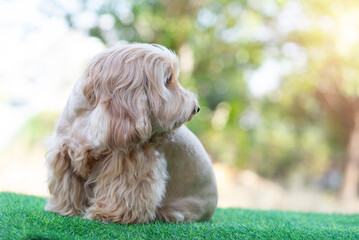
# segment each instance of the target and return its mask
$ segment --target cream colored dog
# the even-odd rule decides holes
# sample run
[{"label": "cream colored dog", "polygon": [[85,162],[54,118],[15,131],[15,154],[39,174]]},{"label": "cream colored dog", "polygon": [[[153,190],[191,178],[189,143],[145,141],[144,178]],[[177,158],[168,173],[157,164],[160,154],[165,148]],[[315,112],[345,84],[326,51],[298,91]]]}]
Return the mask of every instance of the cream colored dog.
[{"label": "cream colored dog", "polygon": [[49,140],[46,158],[49,174],[48,178],[50,197],[45,209],[65,215],[83,215],[87,218],[104,221],[110,221],[122,223],[144,223],[156,220],[162,220],[170,222],[184,222],[207,220],[213,215],[217,202],[217,187],[210,160],[199,139],[182,124],[191,119],[200,110],[196,97],[189,91],[182,88],[178,81],[179,69],[176,55],[162,46],[145,44],[126,44],[100,52],[90,61],[81,77],[75,85],[53,135]]}]

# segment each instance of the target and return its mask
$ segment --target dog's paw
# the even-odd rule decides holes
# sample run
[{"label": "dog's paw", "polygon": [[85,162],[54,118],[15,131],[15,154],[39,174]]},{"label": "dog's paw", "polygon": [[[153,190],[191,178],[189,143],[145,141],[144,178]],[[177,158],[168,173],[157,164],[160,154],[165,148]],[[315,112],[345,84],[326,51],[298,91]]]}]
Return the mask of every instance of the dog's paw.
[{"label": "dog's paw", "polygon": [[71,204],[66,203],[65,201],[63,202],[55,201],[51,199],[50,200],[46,205],[44,209],[46,210],[44,211],[55,212],[61,215],[68,216],[75,216],[83,214],[83,212],[81,209],[77,209]]},{"label": "dog's paw", "polygon": [[102,223],[107,223],[113,221],[110,216],[106,216],[102,215],[99,213],[97,213],[93,211],[88,211],[83,215],[83,219],[85,219],[97,221],[104,222]]},{"label": "dog's paw", "polygon": [[90,206],[92,207],[88,208],[83,216],[84,219],[100,221],[104,222],[108,222],[108,221],[104,216],[99,213],[102,212],[99,207]]},{"label": "dog's paw", "polygon": [[86,213],[84,214],[84,218],[107,223],[109,222],[113,222],[125,224],[146,223],[150,222],[154,220],[154,214],[145,213],[144,211],[140,211],[136,212],[128,209],[125,205],[107,206],[107,207],[102,203],[97,202],[94,205],[87,209]]}]

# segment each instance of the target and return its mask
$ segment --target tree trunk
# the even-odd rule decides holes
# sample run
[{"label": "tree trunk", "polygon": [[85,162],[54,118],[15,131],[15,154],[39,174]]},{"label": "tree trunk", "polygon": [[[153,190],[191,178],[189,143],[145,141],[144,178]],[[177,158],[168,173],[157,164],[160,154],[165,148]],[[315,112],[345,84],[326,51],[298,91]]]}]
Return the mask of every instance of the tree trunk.
[{"label": "tree trunk", "polygon": [[358,194],[359,160],[359,111],[354,116],[354,125],[350,133],[350,136],[347,148],[347,157],[344,169],[344,174],[342,188],[340,196],[342,200],[347,201],[351,201],[356,199]]}]

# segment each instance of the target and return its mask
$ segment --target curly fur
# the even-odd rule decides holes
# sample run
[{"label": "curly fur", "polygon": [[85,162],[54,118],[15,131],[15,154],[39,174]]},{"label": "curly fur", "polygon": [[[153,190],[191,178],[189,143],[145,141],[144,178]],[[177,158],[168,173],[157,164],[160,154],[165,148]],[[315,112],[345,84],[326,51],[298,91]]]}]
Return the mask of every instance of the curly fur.
[{"label": "curly fur", "polygon": [[[47,141],[48,149],[46,155],[46,160],[49,172],[48,181],[50,200],[44,209],[66,215],[82,215],[86,218],[123,223],[144,223],[159,219],[167,221],[186,221],[186,215],[193,215],[193,212],[186,214],[176,206],[172,207],[166,203],[166,185],[168,180],[166,152],[161,147],[165,142],[169,144],[183,123],[190,120],[199,109],[197,100],[194,94],[182,88],[178,81],[179,70],[177,57],[173,52],[159,45],[139,44],[126,44],[103,51],[95,56],[87,65],[83,74],[77,82],[62,113],[53,136]],[[201,220],[203,212],[195,217],[187,217],[188,221]],[[216,187],[214,177],[210,170],[212,188]],[[212,191],[210,196],[215,196],[215,205],[217,201],[216,191]],[[199,158],[209,159],[205,151]],[[212,200],[211,210],[213,215],[213,204]],[[183,153],[184,159],[189,158]]]}]

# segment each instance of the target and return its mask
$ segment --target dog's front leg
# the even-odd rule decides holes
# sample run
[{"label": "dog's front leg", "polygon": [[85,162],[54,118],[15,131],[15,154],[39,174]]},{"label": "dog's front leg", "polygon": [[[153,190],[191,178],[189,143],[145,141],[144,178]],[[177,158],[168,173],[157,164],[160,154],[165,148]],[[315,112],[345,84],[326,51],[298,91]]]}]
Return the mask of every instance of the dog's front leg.
[{"label": "dog's front leg", "polygon": [[121,223],[146,223],[154,220],[156,209],[160,204],[164,195],[167,175],[166,172],[166,161],[154,149],[144,148],[135,150],[127,154],[119,152],[113,154],[106,159],[90,177],[88,181],[94,183],[94,195],[90,207],[85,214],[85,218],[93,219],[107,222],[109,221]]},{"label": "dog's front leg", "polygon": [[71,160],[68,154],[68,147],[54,140],[53,139],[46,154],[48,169],[48,182],[50,197],[45,209],[45,210],[58,213],[62,215],[67,215],[69,216],[83,214],[87,206],[87,197],[84,185],[84,179],[75,173],[72,165],[71,164]]}]

